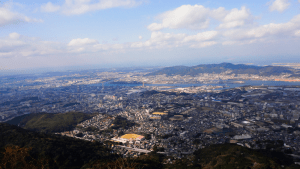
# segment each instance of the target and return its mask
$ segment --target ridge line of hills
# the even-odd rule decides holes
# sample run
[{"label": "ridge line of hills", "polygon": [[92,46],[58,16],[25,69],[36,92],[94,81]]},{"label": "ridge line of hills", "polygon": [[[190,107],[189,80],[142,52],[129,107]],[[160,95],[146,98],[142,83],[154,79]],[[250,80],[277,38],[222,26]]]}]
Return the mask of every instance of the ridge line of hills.
[{"label": "ridge line of hills", "polygon": [[237,74],[251,74],[264,76],[277,75],[286,74],[290,74],[290,77],[300,77],[300,70],[289,67],[279,66],[259,66],[251,65],[239,64],[225,63],[222,63],[218,64],[202,64],[195,66],[176,66],[166,67],[154,72],[147,74],[148,76],[153,75],[160,75],[165,74],[168,76],[180,75],[182,76],[186,75],[195,76],[199,74],[200,73],[218,73]]}]

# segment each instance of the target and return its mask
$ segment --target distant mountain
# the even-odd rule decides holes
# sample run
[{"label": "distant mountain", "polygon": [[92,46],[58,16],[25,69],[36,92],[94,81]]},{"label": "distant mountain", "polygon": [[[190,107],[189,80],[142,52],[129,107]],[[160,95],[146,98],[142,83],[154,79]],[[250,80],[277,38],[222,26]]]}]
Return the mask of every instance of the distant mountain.
[{"label": "distant mountain", "polygon": [[183,76],[185,75],[189,75],[194,76],[199,74],[200,73],[220,73],[228,71],[230,71],[230,74],[252,74],[264,76],[277,75],[281,75],[279,74],[286,73],[291,74],[291,76],[298,77],[300,77],[300,70],[294,69],[294,68],[278,66],[259,66],[240,64],[224,63],[220,63],[222,64],[203,64],[195,66],[187,67],[189,66],[179,66],[167,67],[154,72],[147,74],[150,75],[160,75],[165,74],[168,76],[179,75]]}]

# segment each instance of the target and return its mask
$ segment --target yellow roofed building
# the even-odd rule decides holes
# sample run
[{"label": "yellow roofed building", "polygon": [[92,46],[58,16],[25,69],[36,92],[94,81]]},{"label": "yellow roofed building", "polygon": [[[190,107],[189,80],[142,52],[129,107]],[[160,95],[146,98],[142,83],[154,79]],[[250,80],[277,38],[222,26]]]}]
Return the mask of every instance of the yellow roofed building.
[{"label": "yellow roofed building", "polygon": [[168,113],[164,112],[155,112],[151,114],[155,115],[168,115]]},{"label": "yellow roofed building", "polygon": [[112,138],[113,141],[118,142],[126,143],[128,141],[140,141],[144,139],[145,137],[141,135],[135,134],[126,134],[122,136],[117,138]]}]

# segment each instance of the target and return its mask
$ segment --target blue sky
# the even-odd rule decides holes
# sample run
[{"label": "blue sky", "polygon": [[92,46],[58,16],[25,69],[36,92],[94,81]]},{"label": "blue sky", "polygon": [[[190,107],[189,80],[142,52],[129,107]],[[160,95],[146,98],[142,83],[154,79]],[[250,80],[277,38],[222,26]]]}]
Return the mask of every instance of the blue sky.
[{"label": "blue sky", "polygon": [[213,1],[139,0],[44,0],[37,1],[25,0],[13,0],[5,1],[1,0],[0,5],[0,70],[18,70],[40,68],[74,66],[124,67],[133,66],[157,66],[190,65],[227,62],[238,63],[253,63],[258,65],[299,62],[300,52],[300,0],[255,0],[249,1],[231,0],[225,1],[217,0]]}]

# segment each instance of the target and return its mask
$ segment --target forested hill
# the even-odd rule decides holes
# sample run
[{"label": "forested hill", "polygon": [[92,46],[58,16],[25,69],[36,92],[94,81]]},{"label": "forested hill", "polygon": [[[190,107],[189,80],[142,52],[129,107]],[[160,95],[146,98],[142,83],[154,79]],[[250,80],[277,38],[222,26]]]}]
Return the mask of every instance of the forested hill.
[{"label": "forested hill", "polygon": [[252,74],[266,76],[275,75],[279,75],[283,73],[291,74],[291,76],[298,77],[300,77],[300,70],[294,69],[294,68],[278,66],[259,66],[240,64],[224,63],[220,63],[222,64],[203,64],[195,66],[187,67],[189,66],[179,66],[167,67],[154,72],[147,74],[150,75],[160,75],[165,74],[168,76],[179,75],[183,76],[185,75],[189,75],[194,76],[199,74],[200,73],[215,73],[230,72],[230,74]]},{"label": "forested hill", "polygon": [[26,130],[16,126],[4,123],[0,123],[0,168],[28,168],[32,169],[43,168],[74,168],[72,169],[80,168],[91,161],[99,160],[100,159],[105,162],[118,158],[118,156],[111,154],[111,150],[103,146],[102,143],[85,141],[64,136],[42,133]]},{"label": "forested hill", "polygon": [[73,130],[77,124],[85,120],[90,119],[94,116],[98,115],[96,114],[91,114],[76,112],[69,112],[67,113],[36,113],[24,115],[16,117],[11,120],[7,121],[6,123],[19,126],[25,129],[29,129],[29,130],[41,132],[50,133],[60,132]]}]

